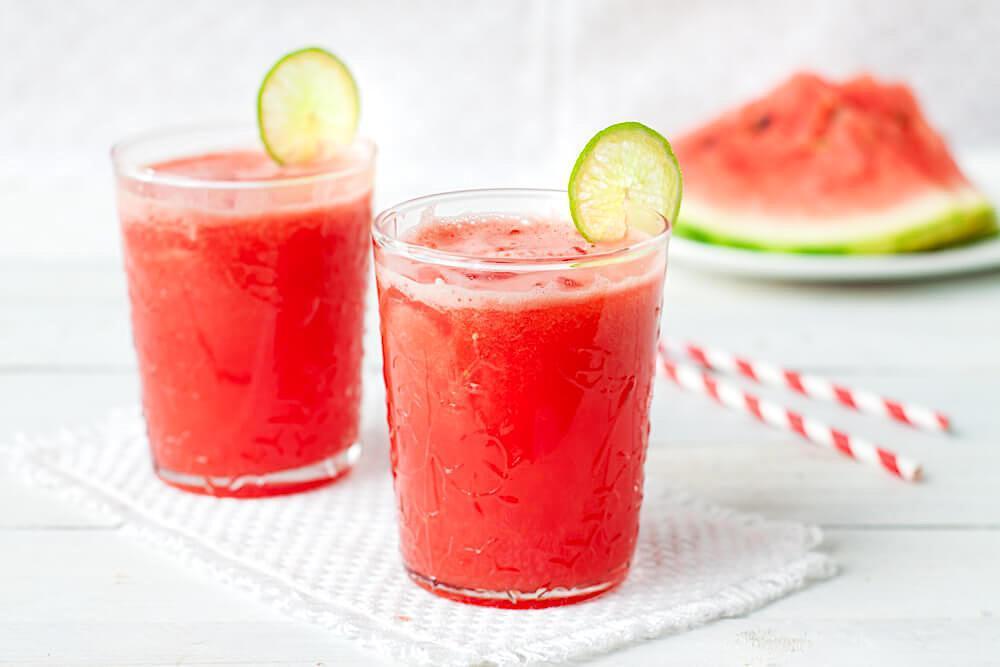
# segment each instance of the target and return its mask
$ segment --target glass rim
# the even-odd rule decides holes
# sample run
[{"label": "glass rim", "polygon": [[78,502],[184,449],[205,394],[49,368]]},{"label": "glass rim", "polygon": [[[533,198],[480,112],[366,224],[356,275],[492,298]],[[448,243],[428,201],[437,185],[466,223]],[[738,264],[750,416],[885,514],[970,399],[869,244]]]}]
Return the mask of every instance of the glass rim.
[{"label": "glass rim", "polygon": [[666,244],[671,235],[671,224],[665,217],[659,216],[664,224],[663,229],[654,236],[617,248],[585,255],[530,258],[493,257],[438,250],[416,243],[405,241],[381,229],[389,218],[406,211],[437,203],[489,197],[503,199],[568,197],[567,190],[539,188],[485,188],[442,192],[405,200],[382,211],[376,216],[372,224],[372,236],[375,246],[420,262],[457,268],[470,268],[515,270],[519,268],[532,271],[563,270],[570,268],[580,268],[622,261],[644,254]]},{"label": "glass rim", "polygon": [[128,135],[111,146],[110,155],[115,172],[119,176],[143,183],[194,189],[247,190],[306,185],[356,176],[370,169],[375,159],[377,148],[373,140],[358,135],[347,148],[361,147],[364,159],[335,168],[317,171],[312,173],[264,179],[208,179],[158,172],[143,164],[127,162],[124,156],[129,150],[145,143],[174,136],[183,137],[198,134],[243,132],[250,136],[259,137],[259,131],[252,125],[235,122],[211,122],[196,124],[169,125]]}]

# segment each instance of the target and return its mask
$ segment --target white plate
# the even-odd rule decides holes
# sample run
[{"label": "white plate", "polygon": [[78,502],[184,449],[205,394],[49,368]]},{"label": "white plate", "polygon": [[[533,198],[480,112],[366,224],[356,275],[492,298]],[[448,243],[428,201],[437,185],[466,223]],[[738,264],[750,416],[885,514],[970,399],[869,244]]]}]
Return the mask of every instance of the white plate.
[{"label": "white plate", "polygon": [[[925,253],[871,256],[802,255],[760,252],[712,245],[677,237],[671,241],[670,260],[673,265],[688,267],[743,277],[800,282],[882,282],[915,280],[1000,269],[1000,236],[969,245]],[[961,161],[966,173],[987,195],[995,205],[1000,203],[1000,152],[970,154]]]}]

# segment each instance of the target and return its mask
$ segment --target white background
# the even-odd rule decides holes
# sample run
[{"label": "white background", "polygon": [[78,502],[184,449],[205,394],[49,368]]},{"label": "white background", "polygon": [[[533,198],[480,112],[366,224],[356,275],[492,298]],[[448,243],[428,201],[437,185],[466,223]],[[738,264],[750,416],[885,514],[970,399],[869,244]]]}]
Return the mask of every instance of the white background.
[{"label": "white background", "polygon": [[253,124],[256,87],[270,64],[286,51],[308,44],[324,45],[344,58],[355,72],[363,94],[363,130],[379,143],[378,205],[388,205],[403,197],[468,186],[562,186],[577,150],[596,129],[620,120],[639,119],[672,136],[807,66],[836,77],[866,70],[912,83],[931,118],[960,150],[1000,146],[1000,5],[992,0],[691,1],[509,0],[400,1],[331,0],[101,1],[0,0],[0,255],[116,257],[118,244],[107,150],[115,140],[134,132],[165,125],[228,118]]}]

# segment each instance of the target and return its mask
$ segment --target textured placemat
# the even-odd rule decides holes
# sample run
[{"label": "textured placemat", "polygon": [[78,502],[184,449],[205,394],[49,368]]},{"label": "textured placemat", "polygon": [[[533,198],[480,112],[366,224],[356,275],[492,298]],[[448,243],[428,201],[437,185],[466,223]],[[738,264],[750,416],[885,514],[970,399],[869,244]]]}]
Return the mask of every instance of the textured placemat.
[{"label": "textured placemat", "polygon": [[206,568],[226,585],[240,589],[294,617],[316,623],[383,656],[411,664],[517,664],[560,661],[604,653],[637,640],[682,631],[716,619],[744,614],[836,571],[829,557],[812,551],[822,541],[819,529],[790,522],[775,522],[714,507],[648,480],[638,548],[631,574],[623,585],[605,596],[573,606],[535,611],[494,610],[442,600],[418,588],[405,577],[397,550],[396,520],[386,453],[386,437],[375,407],[364,437],[367,452],[349,478],[329,488],[295,496],[249,501],[206,498],[177,491],[157,481],[151,472],[142,420],[136,410],[118,411],[96,424],[42,438],[22,437],[7,459],[25,478],[81,506],[117,517],[125,530],[184,563]]}]

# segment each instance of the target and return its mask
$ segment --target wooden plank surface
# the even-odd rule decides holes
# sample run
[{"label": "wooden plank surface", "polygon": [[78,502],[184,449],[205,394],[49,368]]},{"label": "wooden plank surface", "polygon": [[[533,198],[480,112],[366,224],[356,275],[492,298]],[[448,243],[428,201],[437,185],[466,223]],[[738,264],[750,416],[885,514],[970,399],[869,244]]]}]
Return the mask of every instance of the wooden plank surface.
[{"label": "wooden plank surface", "polygon": [[[1000,454],[1000,276],[994,274],[936,284],[899,287],[811,288],[739,283],[674,270],[669,279],[665,325],[668,330],[942,408],[953,414],[959,430],[953,438],[923,433],[771,392],[773,396],[925,461],[928,481],[910,486],[721,409],[663,383],[654,401],[653,436],[648,472],[717,503],[773,517],[820,523],[828,533],[825,547],[843,567],[842,575],[743,618],[724,621],[691,632],[638,645],[593,663],[653,665],[1000,664],[1000,492],[996,480]],[[373,664],[370,656],[319,629],[290,620],[177,564],[120,534],[115,522],[88,516],[0,474],[0,664],[145,665],[296,665]],[[10,262],[0,265],[0,443],[12,443],[17,432],[43,432],[91,420],[113,407],[135,403],[137,388],[121,271],[114,263],[88,261]],[[367,367],[377,368],[377,354],[368,354]],[[368,351],[377,351],[377,341],[369,334]]]},{"label": "wooden plank surface", "polygon": [[[363,662],[370,657],[310,626],[290,621],[195,572],[184,571],[172,561],[111,530],[32,529],[0,532],[0,545],[7,565],[0,579],[4,597],[0,610],[1,664],[173,664],[285,664]],[[1000,592],[995,565],[1000,557],[1000,534],[995,530],[894,530],[830,529],[827,549],[836,555],[844,570],[840,577],[782,600],[747,617],[723,621],[695,631],[638,646],[595,662],[609,664],[748,665],[907,664],[995,664],[1000,651]],[[961,567],[944,567],[960,556]]]}]

